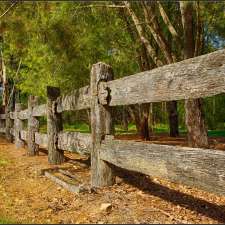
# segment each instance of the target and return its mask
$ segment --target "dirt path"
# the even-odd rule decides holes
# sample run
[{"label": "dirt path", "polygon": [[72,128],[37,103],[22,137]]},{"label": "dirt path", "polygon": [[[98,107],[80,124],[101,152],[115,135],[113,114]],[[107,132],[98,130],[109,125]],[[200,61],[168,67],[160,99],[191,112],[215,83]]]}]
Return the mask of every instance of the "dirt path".
[{"label": "dirt path", "polygon": [[[109,188],[99,189],[92,193],[85,193],[77,194],[71,193],[61,188],[40,174],[41,169],[50,168],[47,162],[47,156],[42,153],[36,157],[27,157],[25,149],[15,149],[14,145],[8,143],[2,138],[0,138],[0,214],[21,223],[225,223],[225,197],[221,197],[197,190],[155,179],[152,181],[144,176],[136,175],[122,174],[123,178],[118,178],[115,186]],[[79,175],[86,179],[89,177],[89,171],[78,165],[73,165],[69,163],[65,163],[62,167],[72,167],[80,171]],[[108,210],[101,210],[101,203],[110,203],[113,207]],[[78,159],[78,156],[71,156]]]}]

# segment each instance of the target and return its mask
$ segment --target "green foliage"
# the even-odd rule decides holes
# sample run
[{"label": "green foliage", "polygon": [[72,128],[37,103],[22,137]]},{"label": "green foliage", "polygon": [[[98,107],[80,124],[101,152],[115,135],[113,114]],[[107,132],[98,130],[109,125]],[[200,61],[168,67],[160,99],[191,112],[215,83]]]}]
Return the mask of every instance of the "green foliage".
[{"label": "green foliage", "polygon": [[[21,100],[26,103],[28,94],[41,96],[43,101],[46,99],[46,85],[57,86],[61,88],[62,93],[66,93],[76,88],[89,84],[91,66],[99,61],[103,61],[111,65],[114,69],[115,79],[136,73],[140,71],[138,64],[137,51],[140,47],[139,39],[134,40],[129,31],[127,22],[121,14],[120,9],[104,7],[89,7],[90,3],[86,2],[21,2],[16,5],[8,14],[1,18],[0,25],[0,43],[5,59],[8,76],[12,78],[16,84],[16,87],[22,91]],[[200,15],[203,22],[204,35],[203,52],[206,53],[225,46],[225,16],[224,11],[225,7],[225,3],[200,2]],[[225,102],[224,95],[204,99],[205,114],[207,123],[209,129],[224,129]],[[182,25],[180,15],[179,3],[175,2],[162,2],[163,6],[180,37],[182,38]],[[154,103],[153,109],[155,118],[156,126],[161,124],[168,125],[168,117],[163,103]],[[160,26],[165,37],[171,45],[173,52],[180,56],[180,47],[173,41],[171,36],[160,15],[159,10],[155,10],[158,18]],[[185,122],[184,101],[179,101],[178,106],[180,129],[185,130]],[[144,20],[143,10],[138,2],[132,3],[135,11],[142,23]],[[143,26],[147,36],[154,46],[156,45],[144,22]],[[9,7],[10,3],[1,2],[0,5],[0,12],[4,12]],[[131,19],[127,18],[131,25],[129,28],[135,32],[135,27]],[[21,69],[16,77],[16,72],[20,60],[22,60]],[[99,5],[99,2],[92,2],[91,5]],[[110,2],[104,2],[100,4],[114,4]],[[160,52],[157,47],[155,51]],[[161,59],[163,54],[159,53]],[[45,120],[41,121],[44,125]]]}]

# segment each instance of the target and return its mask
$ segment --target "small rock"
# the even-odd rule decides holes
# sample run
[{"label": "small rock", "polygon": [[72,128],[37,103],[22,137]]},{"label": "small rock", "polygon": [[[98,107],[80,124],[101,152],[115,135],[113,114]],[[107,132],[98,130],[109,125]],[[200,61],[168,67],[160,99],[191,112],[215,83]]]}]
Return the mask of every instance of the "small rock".
[{"label": "small rock", "polygon": [[107,211],[107,212],[111,210],[112,208],[112,204],[108,203],[102,203],[100,209],[102,211]]}]

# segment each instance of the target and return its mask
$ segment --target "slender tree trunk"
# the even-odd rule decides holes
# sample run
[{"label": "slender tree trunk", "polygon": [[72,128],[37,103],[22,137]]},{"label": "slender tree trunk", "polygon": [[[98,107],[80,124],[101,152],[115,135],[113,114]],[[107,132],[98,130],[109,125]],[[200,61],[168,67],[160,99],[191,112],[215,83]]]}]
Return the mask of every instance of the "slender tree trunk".
[{"label": "slender tree trunk", "polygon": [[140,134],[141,130],[141,123],[140,116],[139,105],[135,104],[137,105],[129,105],[128,107],[128,111],[132,119],[135,123],[136,127],[138,133]]},{"label": "slender tree trunk", "polygon": [[[163,53],[167,63],[170,64],[174,62],[174,58],[176,61],[176,58],[171,51],[169,43],[168,44],[165,37],[164,37],[158,22],[157,19],[157,14],[156,16],[154,9],[154,5],[151,3],[146,5],[143,1],[142,4],[146,22],[149,29],[160,49],[162,53]],[[177,103],[174,101],[170,102],[167,102],[167,107],[169,119],[170,135],[172,137],[180,136],[179,135],[179,125],[177,107]]]},{"label": "slender tree trunk", "polygon": [[[185,101],[185,103],[186,119],[185,117],[188,134],[188,140],[189,146],[196,147],[208,147],[208,142],[207,131],[204,120],[204,116],[202,106],[202,100],[200,99],[190,99]],[[183,1],[181,2],[180,3],[180,8],[182,17],[182,21],[184,32],[184,57],[185,59],[190,58],[194,56],[195,47],[193,29],[193,2]]]},{"label": "slender tree trunk", "polygon": [[125,106],[123,106],[122,111],[122,124],[123,130],[128,131],[128,116],[127,107]]},{"label": "slender tree trunk", "polygon": [[3,90],[2,97],[2,106],[6,107],[8,103],[9,88],[8,81],[6,74],[6,69],[5,65],[2,50],[1,53],[1,77]]}]

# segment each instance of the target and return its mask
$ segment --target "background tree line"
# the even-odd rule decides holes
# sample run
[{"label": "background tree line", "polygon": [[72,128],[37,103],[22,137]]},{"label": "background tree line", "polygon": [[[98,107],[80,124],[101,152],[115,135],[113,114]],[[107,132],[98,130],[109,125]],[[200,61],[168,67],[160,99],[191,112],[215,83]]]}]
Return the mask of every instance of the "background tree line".
[{"label": "background tree line", "polygon": [[[14,91],[11,100],[27,103],[27,96],[31,94],[40,96],[44,102],[46,95],[46,85],[59,86],[64,95],[72,90],[89,84],[91,64],[101,61],[108,63],[114,68],[115,79],[142,71],[148,70],[210,52],[225,46],[225,2],[203,2],[199,1],[193,2],[149,2],[145,1],[135,2],[124,1],[118,2],[35,2],[0,3],[0,20],[1,62],[2,82],[6,82]],[[122,125],[124,129],[128,129],[128,123],[134,123],[137,130],[143,138],[149,139],[155,127],[167,127],[171,136],[178,136],[180,130],[188,130],[189,145],[203,147],[208,146],[207,129],[224,129],[225,109],[225,97],[221,95],[205,99],[199,99],[176,102],[153,103],[120,107],[115,110],[116,123]],[[66,120],[71,123],[77,118],[88,122],[90,113],[81,114],[67,113]],[[8,78],[4,81],[4,72]],[[7,104],[2,97],[3,105]],[[80,115],[85,115],[84,119]]]}]

